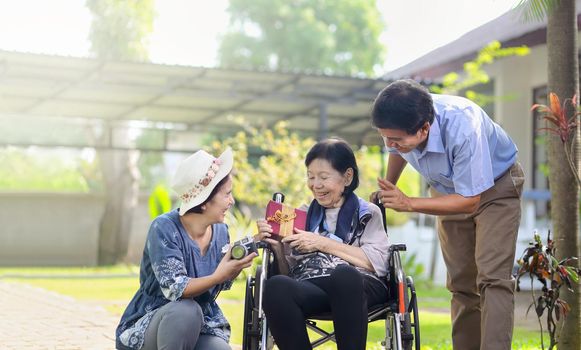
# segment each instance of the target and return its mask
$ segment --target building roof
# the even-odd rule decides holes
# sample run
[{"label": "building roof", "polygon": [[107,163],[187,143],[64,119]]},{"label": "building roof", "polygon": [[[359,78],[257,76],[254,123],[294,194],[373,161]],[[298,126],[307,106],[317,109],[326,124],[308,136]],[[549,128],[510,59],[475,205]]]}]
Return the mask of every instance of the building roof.
[{"label": "building roof", "polygon": [[[253,71],[112,61],[4,51],[0,50],[0,124],[2,128],[16,125],[27,120],[50,120],[81,125],[98,124],[121,128],[137,121],[152,129],[166,129],[165,138],[170,140],[192,133],[213,132],[223,135],[242,129],[232,121],[238,115],[253,123],[261,121],[270,127],[280,120],[288,120],[290,129],[307,136],[340,136],[355,144],[375,143],[377,137],[370,127],[369,112],[373,99],[388,82],[384,79],[372,79],[278,72]],[[81,146],[124,148],[112,135],[109,144],[103,145],[79,138],[72,144]],[[0,144],[19,144],[18,138],[0,137]],[[43,144],[44,141],[30,141],[26,144]],[[45,142],[52,145],[60,145],[58,140]],[[167,139],[161,149],[165,150],[169,148]]]},{"label": "building roof", "polygon": [[[401,67],[387,73],[383,77],[387,79],[413,78],[432,79],[437,79],[449,72],[461,70],[464,63],[474,58],[477,52],[491,42],[496,40],[501,42],[504,47],[525,45],[532,47],[546,42],[546,20],[542,22],[536,21],[525,22],[518,9],[513,9],[493,20],[463,35],[458,39],[438,48],[415,60]],[[578,14],[581,9],[581,0],[576,0]]]}]

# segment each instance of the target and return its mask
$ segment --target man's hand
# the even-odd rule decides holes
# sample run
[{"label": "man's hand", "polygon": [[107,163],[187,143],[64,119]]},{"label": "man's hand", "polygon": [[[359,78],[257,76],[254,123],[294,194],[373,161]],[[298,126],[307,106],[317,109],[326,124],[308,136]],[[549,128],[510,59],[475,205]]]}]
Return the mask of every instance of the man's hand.
[{"label": "man's hand", "polygon": [[386,179],[378,178],[378,184],[381,190],[377,195],[384,207],[400,212],[409,212],[413,211],[411,203],[411,199],[402,192],[392,183]]}]

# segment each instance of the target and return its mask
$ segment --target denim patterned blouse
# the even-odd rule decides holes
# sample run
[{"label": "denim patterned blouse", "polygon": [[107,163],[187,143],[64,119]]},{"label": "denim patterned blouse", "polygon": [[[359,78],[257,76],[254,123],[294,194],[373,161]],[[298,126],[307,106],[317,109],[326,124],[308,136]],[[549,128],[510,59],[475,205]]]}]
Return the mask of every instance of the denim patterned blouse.
[{"label": "denim patterned blouse", "polygon": [[[179,214],[177,209],[157,217],[152,223],[147,237],[140,268],[140,287],[126,309],[116,330],[116,345],[118,349],[139,349],[143,346],[145,332],[150,321],[157,309],[170,302],[180,299],[190,279],[210,275],[214,272],[223,256],[221,252],[222,247],[230,242],[226,224],[212,224],[212,238],[206,254],[202,255],[197,243],[190,238],[179,219]],[[214,287],[201,295],[194,298],[202,308],[204,316],[204,323],[200,334],[207,334],[221,337],[228,342],[230,335],[230,326],[215,300],[220,290],[231,288],[231,282]]]}]

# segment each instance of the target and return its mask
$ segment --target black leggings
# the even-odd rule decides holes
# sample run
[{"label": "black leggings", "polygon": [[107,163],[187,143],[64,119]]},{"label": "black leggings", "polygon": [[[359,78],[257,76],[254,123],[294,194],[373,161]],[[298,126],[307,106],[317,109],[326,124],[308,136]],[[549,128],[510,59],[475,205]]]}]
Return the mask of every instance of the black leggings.
[{"label": "black leggings", "polygon": [[331,312],[336,336],[338,350],[348,350],[366,349],[368,307],[387,302],[387,289],[381,282],[369,276],[363,275],[353,267],[348,265],[341,265],[334,270],[330,276],[301,281],[297,281],[287,276],[280,275],[274,276],[266,281],[263,297],[263,306],[271,332],[279,349],[284,350],[291,350],[312,349],[308,336],[304,319],[314,315]]}]

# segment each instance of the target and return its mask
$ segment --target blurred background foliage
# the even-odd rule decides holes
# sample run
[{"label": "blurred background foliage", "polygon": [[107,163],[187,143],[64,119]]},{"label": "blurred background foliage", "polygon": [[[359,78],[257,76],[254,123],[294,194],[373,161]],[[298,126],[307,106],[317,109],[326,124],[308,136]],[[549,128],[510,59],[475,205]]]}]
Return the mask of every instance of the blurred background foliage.
[{"label": "blurred background foliage", "polygon": [[462,73],[451,72],[443,76],[441,84],[430,86],[430,92],[438,94],[444,94],[464,96],[482,107],[492,103],[497,99],[508,99],[512,96],[501,96],[497,97],[484,93],[480,93],[477,88],[490,83],[490,75],[484,70],[484,66],[489,65],[499,58],[517,56],[525,56],[529,54],[531,49],[526,46],[512,47],[502,47],[501,43],[495,40],[480,49],[475,58],[464,63]]},{"label": "blurred background foliage", "polygon": [[[244,130],[229,138],[214,141],[209,149],[211,153],[217,154],[230,145],[235,153],[233,197],[244,204],[260,208],[264,208],[275,192],[284,192],[288,204],[297,207],[310,203],[312,197],[306,183],[306,168],[304,164],[304,159],[309,149],[317,142],[311,138],[302,138],[296,133],[289,131],[287,122],[279,122],[273,128],[244,126]],[[370,194],[377,189],[377,178],[382,176],[382,170],[385,166],[384,155],[379,146],[363,146],[354,150],[358,164],[360,175],[360,185],[356,192],[361,198],[368,199]],[[411,196],[418,196],[420,192],[420,185],[419,174],[410,168],[404,171],[398,185],[405,193]],[[405,223],[408,218],[408,214],[395,212],[390,210],[387,214],[388,225],[399,225]],[[237,121],[240,125],[247,125],[242,118]]]},{"label": "blurred background foliage", "polygon": [[147,40],[153,31],[155,13],[154,8],[155,0],[134,0],[130,1],[108,0],[86,0],[86,6],[91,11],[93,18],[89,37],[91,44],[91,52],[101,58],[112,59],[122,59],[147,60],[148,56]]},{"label": "blurred background foliage", "polygon": [[39,151],[33,147],[25,149],[12,147],[6,147],[0,153],[0,163],[4,165],[0,169],[0,190],[26,192],[32,191],[41,192],[47,191],[70,192],[88,192],[92,183],[90,178],[86,178],[82,172],[91,168],[91,164],[84,162],[78,154],[70,154],[68,158],[63,157],[61,152]]},{"label": "blurred background foliage", "polygon": [[374,0],[324,1],[316,0],[230,0],[228,10],[230,17],[228,32],[222,37],[218,55],[221,67],[236,68],[312,72],[340,75],[360,75],[375,76],[384,62],[386,50],[379,39],[386,26]]}]

